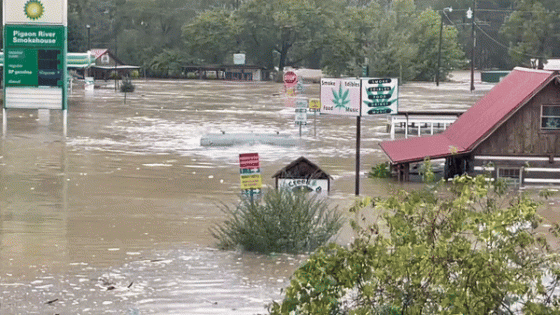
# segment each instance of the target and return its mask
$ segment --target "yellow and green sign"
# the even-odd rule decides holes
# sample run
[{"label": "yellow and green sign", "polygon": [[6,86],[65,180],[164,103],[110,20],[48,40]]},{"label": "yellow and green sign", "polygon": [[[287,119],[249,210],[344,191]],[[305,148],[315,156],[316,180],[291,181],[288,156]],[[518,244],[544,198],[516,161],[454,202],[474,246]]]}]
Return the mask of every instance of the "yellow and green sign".
[{"label": "yellow and green sign", "polygon": [[241,187],[242,190],[262,189],[262,177],[260,171],[260,162],[258,153],[245,153],[239,155]]}]

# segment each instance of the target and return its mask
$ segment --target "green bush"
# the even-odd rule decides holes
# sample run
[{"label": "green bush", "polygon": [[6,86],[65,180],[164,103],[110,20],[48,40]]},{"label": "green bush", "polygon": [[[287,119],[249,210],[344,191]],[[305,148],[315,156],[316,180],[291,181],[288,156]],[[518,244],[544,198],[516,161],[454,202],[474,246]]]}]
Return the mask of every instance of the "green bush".
[{"label": "green bush", "polygon": [[140,74],[138,70],[132,70],[130,73],[130,77],[134,79],[136,79],[140,77]]},{"label": "green bush", "polygon": [[302,192],[296,192],[282,189],[268,191],[260,201],[243,200],[233,209],[223,204],[221,208],[226,215],[226,221],[213,227],[211,231],[213,236],[218,240],[218,246],[223,249],[231,249],[240,247],[244,250],[263,253],[279,252],[294,253],[309,252],[324,244],[339,231],[342,225],[342,215],[337,212],[337,208],[329,208],[327,200]]},{"label": "green bush", "polygon": [[[354,242],[347,247],[334,244],[319,248],[293,275],[282,302],[272,304],[272,314],[427,314],[560,314],[560,268],[557,251],[546,240],[558,235],[560,226],[556,224],[551,227],[548,236],[540,225],[543,219],[536,213],[540,203],[526,195],[509,191],[503,181],[492,181],[482,175],[475,177],[464,175],[454,178],[452,184],[442,181],[416,191],[400,191],[385,199],[378,198],[358,200],[352,210],[358,218],[350,223],[357,234]],[[551,192],[545,192],[541,196],[547,199]]]},{"label": "green bush", "polygon": [[120,86],[120,91],[123,92],[134,92],[135,88],[134,84],[132,82],[129,78],[125,77],[124,77]]},{"label": "green bush", "polygon": [[115,71],[111,71],[109,77],[109,79],[113,80],[117,80],[121,78],[119,74]]},{"label": "green bush", "polygon": [[368,174],[368,177],[373,178],[387,178],[391,177],[391,171],[389,167],[389,163],[388,162],[384,162],[378,164],[374,166]]}]

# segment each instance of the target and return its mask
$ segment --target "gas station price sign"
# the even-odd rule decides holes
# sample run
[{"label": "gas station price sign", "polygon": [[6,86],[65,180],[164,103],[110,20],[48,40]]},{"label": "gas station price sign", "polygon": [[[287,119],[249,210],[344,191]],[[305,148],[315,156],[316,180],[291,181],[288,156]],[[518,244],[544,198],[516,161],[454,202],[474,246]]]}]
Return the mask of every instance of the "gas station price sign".
[{"label": "gas station price sign", "polygon": [[64,26],[10,25],[5,25],[4,29],[5,51],[5,83],[7,87],[37,87],[42,86],[59,87],[63,87],[65,74],[66,30]]}]

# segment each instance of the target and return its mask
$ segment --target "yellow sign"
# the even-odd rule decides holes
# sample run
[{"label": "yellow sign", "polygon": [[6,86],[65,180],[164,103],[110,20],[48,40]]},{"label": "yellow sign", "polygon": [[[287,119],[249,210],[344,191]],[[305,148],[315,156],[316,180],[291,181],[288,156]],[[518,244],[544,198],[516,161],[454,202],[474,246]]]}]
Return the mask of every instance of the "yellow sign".
[{"label": "yellow sign", "polygon": [[321,103],[319,99],[310,99],[309,102],[309,109],[318,110],[322,109],[321,108]]},{"label": "yellow sign", "polygon": [[251,189],[261,189],[262,187],[262,176],[259,174],[254,174],[252,175],[241,175],[241,188],[242,190]]}]

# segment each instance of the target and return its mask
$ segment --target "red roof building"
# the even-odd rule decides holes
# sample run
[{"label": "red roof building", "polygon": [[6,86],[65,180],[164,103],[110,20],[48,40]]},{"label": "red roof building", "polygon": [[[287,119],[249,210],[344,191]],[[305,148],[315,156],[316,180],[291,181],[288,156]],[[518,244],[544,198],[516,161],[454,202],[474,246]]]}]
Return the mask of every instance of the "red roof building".
[{"label": "red roof building", "polygon": [[95,64],[90,68],[90,73],[95,79],[99,80],[101,79],[106,80],[111,78],[111,73],[116,73],[120,76],[129,76],[132,70],[138,70],[141,68],[137,66],[126,65],[112,54],[110,50],[106,49],[90,49],[90,54],[94,56],[95,60]]},{"label": "red roof building", "polygon": [[[419,162],[427,158],[433,159],[446,158],[446,178],[459,174],[476,171],[481,163],[476,161],[494,162],[499,161],[523,161],[529,164],[535,161],[550,160],[554,164],[554,156],[560,156],[560,147],[546,146],[538,144],[544,142],[560,142],[560,90],[558,86],[557,72],[549,71],[516,68],[441,134],[432,136],[382,142],[380,146],[397,169],[406,171],[408,163]],[[494,172],[499,178],[499,172],[495,167]],[[512,163],[502,163],[509,167]]]}]

